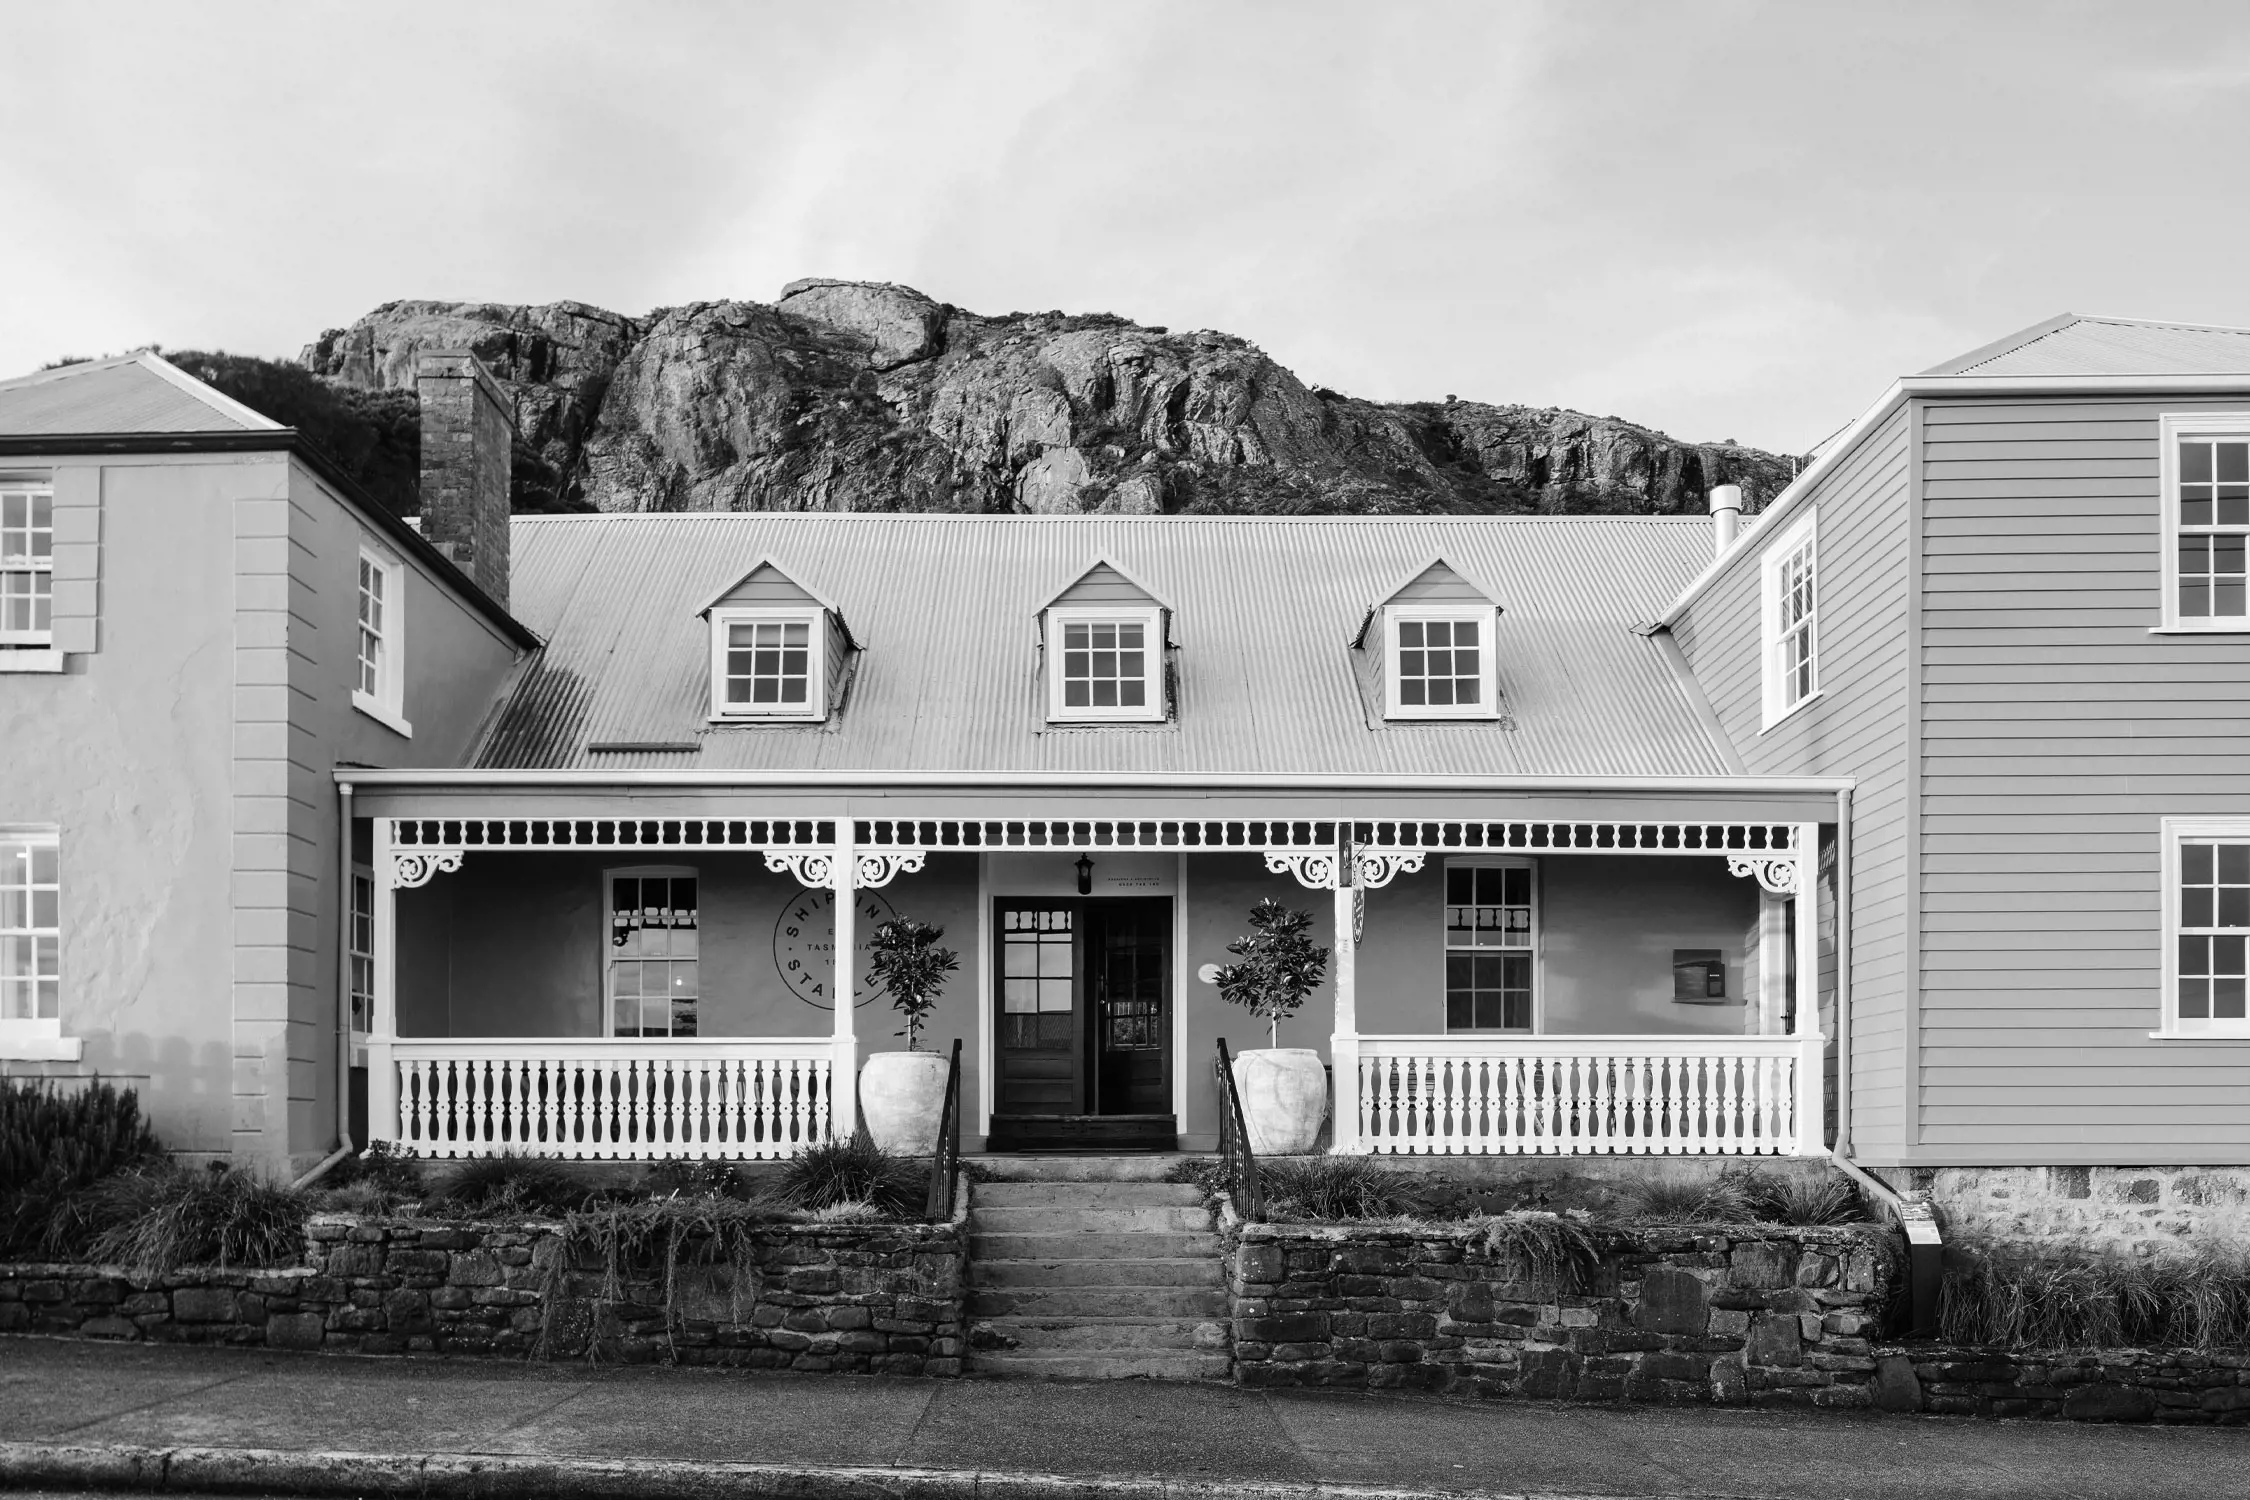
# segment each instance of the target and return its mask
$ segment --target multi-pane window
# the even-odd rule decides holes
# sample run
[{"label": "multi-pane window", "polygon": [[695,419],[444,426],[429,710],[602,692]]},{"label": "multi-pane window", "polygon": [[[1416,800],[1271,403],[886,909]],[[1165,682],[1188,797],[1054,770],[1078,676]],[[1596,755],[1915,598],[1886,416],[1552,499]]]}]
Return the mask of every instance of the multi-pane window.
[{"label": "multi-pane window", "polygon": [[1015,1047],[1063,1046],[1070,1040],[1075,987],[1075,936],[1072,907],[1058,905],[1051,907],[1013,907],[1001,912],[1002,1004],[1002,1045]]},{"label": "multi-pane window", "polygon": [[1816,513],[1808,507],[1764,550],[1761,558],[1763,723],[1770,727],[1820,692],[1819,574]]},{"label": "multi-pane window", "polygon": [[356,579],[356,665],[353,704],[404,736],[412,732],[403,717],[403,566],[392,558],[365,547],[359,552]]},{"label": "multi-pane window", "polygon": [[613,873],[610,877],[610,948],[606,966],[606,985],[613,1036],[690,1037],[697,1035],[699,925],[697,876],[685,871]]},{"label": "multi-pane window", "polygon": [[1534,923],[1533,870],[1522,864],[1449,865],[1445,871],[1446,1023],[1448,1030],[1529,1030],[1533,1027]]},{"label": "multi-pane window", "polygon": [[0,1022],[58,1022],[60,1013],[60,974],[59,848],[55,836],[48,832],[0,829]]},{"label": "multi-pane window", "polygon": [[0,477],[0,647],[49,647],[52,642],[53,497],[47,484]]},{"label": "multi-pane window", "polygon": [[383,699],[387,657],[387,570],[375,559],[363,553],[358,564],[357,627],[359,675],[359,691],[378,700]]},{"label": "multi-pane window", "polygon": [[728,624],[723,698],[727,708],[738,711],[802,711],[810,704],[812,674],[811,621],[800,619],[740,621]]},{"label": "multi-pane window", "polygon": [[374,884],[371,870],[355,868],[351,877],[351,906],[349,926],[349,952],[351,1030],[363,1034],[370,1030],[373,1004],[373,924]]},{"label": "multi-pane window", "polygon": [[1146,626],[1138,622],[1086,621],[1063,623],[1063,704],[1066,709],[1144,708],[1148,700]]},{"label": "multi-pane window", "polygon": [[2250,540],[2250,437],[2196,434],[2180,437],[2177,447],[2177,614],[2182,620],[2243,619],[2250,615],[2250,599],[2246,599],[2246,540]]},{"label": "multi-pane window", "polygon": [[2246,1006],[2246,938],[2250,938],[2250,836],[2235,840],[2187,838],[2178,846],[2176,1018],[2182,1030],[2241,1029],[2250,1016]]},{"label": "multi-pane window", "polygon": [[1483,643],[1481,622],[1474,619],[1431,619],[1401,618],[1397,623],[1397,693],[1400,706],[1449,708],[1481,705]]}]

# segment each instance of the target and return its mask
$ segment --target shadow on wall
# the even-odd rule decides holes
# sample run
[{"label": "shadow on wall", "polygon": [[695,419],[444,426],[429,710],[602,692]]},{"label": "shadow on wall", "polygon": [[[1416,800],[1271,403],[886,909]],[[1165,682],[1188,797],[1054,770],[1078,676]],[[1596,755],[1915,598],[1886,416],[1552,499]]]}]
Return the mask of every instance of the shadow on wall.
[{"label": "shadow on wall", "polygon": [[98,1078],[137,1091],[143,1115],[148,1118],[166,1148],[175,1152],[224,1152],[231,1147],[233,1112],[233,1065],[226,1045],[215,1040],[198,1045],[178,1036],[155,1037],[143,1032],[97,1034],[86,1038],[85,1056],[75,1070],[77,1077]]}]

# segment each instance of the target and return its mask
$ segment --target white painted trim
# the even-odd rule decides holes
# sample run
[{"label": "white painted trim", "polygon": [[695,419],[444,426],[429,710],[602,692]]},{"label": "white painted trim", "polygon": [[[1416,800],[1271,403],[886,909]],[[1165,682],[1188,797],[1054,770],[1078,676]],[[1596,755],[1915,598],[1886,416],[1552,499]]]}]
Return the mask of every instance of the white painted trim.
[{"label": "white painted trim", "polygon": [[994,1077],[995,1043],[993,1013],[997,1000],[994,984],[992,951],[997,935],[991,921],[992,900],[988,851],[977,852],[977,976],[978,980],[977,1021],[979,1089],[976,1135],[989,1140],[995,1095]]},{"label": "white painted trim", "polygon": [[[1046,720],[1053,724],[1158,722],[1167,718],[1165,655],[1165,608],[1157,606],[1048,605],[1041,614],[1046,686]],[[1140,624],[1144,631],[1144,704],[1136,708],[1067,707],[1064,703],[1063,651],[1060,633],[1066,625],[1073,624]]]},{"label": "white painted trim", "polygon": [[1188,1008],[1190,975],[1187,968],[1188,921],[1187,890],[1187,851],[1178,852],[1173,897],[1173,969],[1172,1038],[1173,1070],[1172,1089],[1173,1115],[1183,1134],[1187,1113],[1188,1070],[1186,1013]]},{"label": "white painted trim", "polygon": [[2250,816],[2238,817],[2160,817],[2160,988],[2158,998],[2159,1027],[2151,1036],[2183,1040],[2250,1038],[2250,1016],[2222,1024],[2215,1021],[2207,1028],[2195,1029],[2184,1027],[2177,1013],[2180,857],[2179,852],[2183,838],[2250,838]]},{"label": "white painted trim", "polygon": [[65,671],[65,654],[58,649],[18,649],[0,650],[0,674],[53,674]]},{"label": "white painted trim", "polygon": [[375,698],[356,688],[352,691],[352,705],[356,710],[405,738],[412,738],[412,726],[403,717],[392,711]]},{"label": "white painted trim", "polygon": [[2183,435],[2197,434],[2250,436],[2250,412],[2160,413],[2159,417],[2159,469],[2161,614],[2162,623],[2156,630],[2169,634],[2239,634],[2250,630],[2250,617],[2232,616],[2191,620],[2180,617],[2178,594],[2178,546],[2180,526],[2178,492],[2178,442]]},{"label": "white painted trim", "polygon": [[231,418],[249,430],[278,432],[286,430],[285,426],[253,410],[175,366],[153,350],[142,350],[130,359],[159,378],[189,394],[218,413]]},{"label": "white painted trim", "polygon": [[[1825,640],[1822,605],[1825,597],[1826,569],[1819,542],[1817,506],[1808,506],[1787,527],[1767,540],[1762,527],[1759,551],[1761,734],[1775,727],[1818,697],[1823,687],[1821,661]],[[1813,646],[1813,690],[1794,702],[1783,705],[1778,653],[1780,626],[1780,569],[1790,558],[1810,547],[1814,599],[1810,625]]]},{"label": "white painted trim", "polygon": [[[1383,674],[1385,685],[1385,719],[1399,721],[1458,720],[1492,720],[1498,717],[1496,661],[1498,605],[1432,604],[1383,605]],[[1484,638],[1479,647],[1479,703],[1472,705],[1403,705],[1399,700],[1399,625],[1406,621],[1479,623]]]},{"label": "white painted trim", "polygon": [[[1539,1036],[1545,1033],[1547,990],[1543,938],[1543,872],[1539,858],[1531,856],[1495,854],[1446,855],[1440,868],[1439,903],[1440,973],[1437,1001],[1439,1014],[1433,1035],[1443,1037],[1508,1037]],[[1531,872],[1531,929],[1529,951],[1533,964],[1532,986],[1533,1012],[1529,1031],[1500,1028],[1450,1028],[1445,1017],[1446,992],[1444,972],[1446,958],[1453,953],[1518,953],[1526,950],[1507,948],[1452,948],[1447,941],[1444,919],[1446,873],[1454,868],[1524,868]]]},{"label": "white painted trim", "polygon": [[[827,717],[827,630],[831,611],[819,606],[775,606],[717,606],[708,610],[710,658],[709,689],[710,723],[770,722],[821,722]],[[808,625],[807,700],[803,706],[777,705],[768,707],[728,704],[724,698],[728,627],[745,623],[803,623]]]},{"label": "white painted trim", "polygon": [[76,1062],[82,1059],[83,1039],[61,1034],[59,1018],[0,1020],[0,1060],[15,1061]]},{"label": "white painted trim", "polygon": [[[359,544],[352,582],[353,706],[402,736],[411,738],[412,730],[404,715],[404,679],[406,672],[406,566],[396,553],[363,534]],[[358,564],[362,562],[372,566],[382,579],[382,622],[377,693],[369,694],[359,686],[362,663],[359,653]]]},{"label": "white painted trim", "polygon": [[1083,771],[991,770],[806,770],[764,771],[417,768],[379,769],[351,768],[332,772],[335,779],[369,787],[572,787],[662,786],[772,789],[798,787],[914,787],[1123,789],[1284,789],[1370,791],[1391,790],[1463,793],[1529,791],[1732,793],[1830,793],[1857,788],[1855,776],[1689,776],[1549,775],[1489,776],[1426,774],[1282,773],[1090,773]]}]

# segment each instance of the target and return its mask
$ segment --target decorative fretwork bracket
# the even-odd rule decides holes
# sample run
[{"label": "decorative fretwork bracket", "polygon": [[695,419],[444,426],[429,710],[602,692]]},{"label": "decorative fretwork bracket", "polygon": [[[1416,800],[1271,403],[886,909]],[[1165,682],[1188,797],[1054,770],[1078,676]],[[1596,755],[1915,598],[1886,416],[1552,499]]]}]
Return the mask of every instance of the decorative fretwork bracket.
[{"label": "decorative fretwork bracket", "polygon": [[[856,888],[871,889],[887,885],[899,872],[916,873],[924,868],[927,851],[920,849],[887,849],[858,853],[852,863],[853,883]],[[830,886],[834,872],[833,850],[805,850],[771,849],[765,852],[765,863],[770,872],[791,874],[804,886],[818,889]]]},{"label": "decorative fretwork bracket", "polygon": [[1796,854],[1765,855],[1728,854],[1727,859],[1729,874],[1738,877],[1754,876],[1762,888],[1777,896],[1792,895],[1797,889],[1801,861]]},{"label": "decorative fretwork bracket", "polygon": [[[1269,873],[1290,873],[1308,889],[1335,890],[1338,886],[1339,856],[1332,851],[1267,850],[1264,857]],[[1377,888],[1389,883],[1397,874],[1417,872],[1424,867],[1425,852],[1417,850],[1378,850],[1362,848],[1351,851],[1353,885],[1358,888]]]},{"label": "decorative fretwork bracket", "polygon": [[437,873],[460,871],[465,853],[461,848],[420,847],[393,851],[388,884],[392,890],[417,888],[428,884]]}]

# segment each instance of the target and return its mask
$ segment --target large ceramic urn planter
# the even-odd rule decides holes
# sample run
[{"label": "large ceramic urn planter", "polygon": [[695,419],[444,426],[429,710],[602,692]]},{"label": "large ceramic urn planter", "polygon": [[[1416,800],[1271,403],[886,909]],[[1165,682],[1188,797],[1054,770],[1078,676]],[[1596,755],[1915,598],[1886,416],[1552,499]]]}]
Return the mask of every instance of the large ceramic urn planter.
[{"label": "large ceramic urn planter", "polygon": [[873,1053],[862,1066],[859,1082],[859,1115],[875,1144],[886,1152],[902,1155],[933,1155],[942,1123],[949,1059],[931,1051]]},{"label": "large ceramic urn planter", "polygon": [[1304,1155],[1313,1151],[1327,1111],[1327,1076],[1318,1052],[1308,1048],[1268,1048],[1244,1051],[1233,1058],[1233,1070],[1251,1151],[1256,1155]]}]

